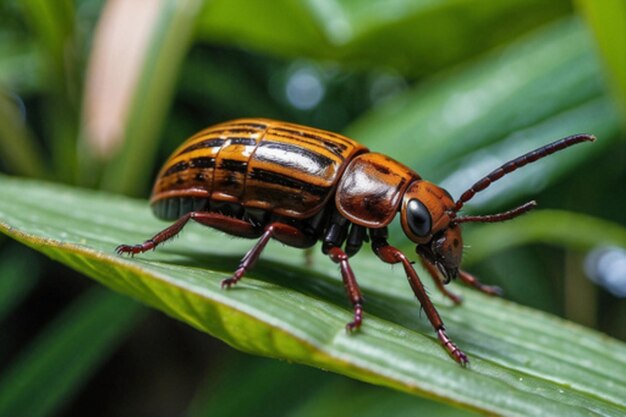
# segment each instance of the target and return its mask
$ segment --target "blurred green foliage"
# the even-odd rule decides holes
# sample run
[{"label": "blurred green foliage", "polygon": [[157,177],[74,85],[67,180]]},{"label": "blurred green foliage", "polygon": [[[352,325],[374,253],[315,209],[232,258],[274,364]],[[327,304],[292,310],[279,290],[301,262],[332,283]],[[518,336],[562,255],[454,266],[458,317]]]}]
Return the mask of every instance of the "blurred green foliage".
[{"label": "blurred green foliage", "polygon": [[[534,198],[544,207],[562,210],[563,216],[543,216],[522,232],[488,225],[468,229],[467,244],[484,239],[492,243],[513,233],[527,245],[490,255],[477,251],[472,272],[507,289],[507,298],[577,320],[621,339],[626,339],[626,302],[583,278],[582,258],[590,246],[581,245],[581,234],[572,232],[584,217],[595,248],[613,244],[626,222],[624,122],[626,116],[624,7],[621,2],[568,1],[384,0],[314,0],[263,2],[248,0],[183,1],[165,0],[137,14],[123,27],[107,28],[121,1],[7,0],[0,4],[0,170],[5,173],[98,188],[144,197],[158,165],[183,138],[212,123],[242,116],[268,116],[343,132],[411,166],[427,178],[443,183],[454,195],[502,161],[542,143],[584,129],[600,137],[594,145],[569,151],[505,180],[467,209],[486,212]],[[398,414],[458,415],[459,410],[304,368],[246,358],[153,314],[139,321],[136,309],[110,295],[97,295],[79,275],[0,238],[0,329],[4,342],[0,348],[0,400],[27,398],[47,386],[58,387],[41,407],[23,408],[39,415],[72,415],[88,411],[93,415],[173,415],[248,415],[255,409],[221,404],[221,396],[233,395],[243,405],[258,399],[255,391],[280,386],[284,377],[305,387],[292,395],[294,403],[274,397],[276,415],[380,414],[394,406]],[[95,150],[88,111],[90,100],[104,104],[103,113],[117,114],[118,106],[106,108],[116,78],[94,100],[87,94],[99,83],[88,84],[98,38],[124,33],[101,63],[136,65],[138,75],[128,88],[127,110],[118,118],[120,147],[103,156]],[[125,55],[124,48],[134,42],[143,23],[148,30],[140,54]],[[108,332],[92,334],[110,316]],[[192,401],[193,391],[202,379],[208,381]],[[224,381],[220,396],[207,395]],[[61,364],[72,370],[66,374],[55,368]],[[92,346],[81,355],[75,353],[87,344]]]}]

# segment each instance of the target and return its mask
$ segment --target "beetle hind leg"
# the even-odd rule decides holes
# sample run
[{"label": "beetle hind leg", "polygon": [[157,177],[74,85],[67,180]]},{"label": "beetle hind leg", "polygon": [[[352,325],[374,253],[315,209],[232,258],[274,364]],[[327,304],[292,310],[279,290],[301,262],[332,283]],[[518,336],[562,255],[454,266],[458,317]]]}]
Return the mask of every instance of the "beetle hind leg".
[{"label": "beetle hind leg", "polygon": [[155,235],[149,239],[140,244],[130,245],[123,244],[116,247],[115,251],[119,254],[129,254],[132,256],[136,254],[142,253],[155,248],[161,243],[172,238],[178,234],[189,220],[192,218],[193,214],[202,214],[192,212],[186,214],[181,217],[173,224]]},{"label": "beetle hind leg", "polygon": [[133,255],[153,249],[160,244],[176,236],[183,228],[189,220],[193,220],[203,225],[211,227],[243,237],[259,237],[259,229],[246,221],[221,214],[212,212],[189,212],[181,217],[173,224],[142,243],[134,245],[121,244],[116,249],[117,254],[128,254]]}]

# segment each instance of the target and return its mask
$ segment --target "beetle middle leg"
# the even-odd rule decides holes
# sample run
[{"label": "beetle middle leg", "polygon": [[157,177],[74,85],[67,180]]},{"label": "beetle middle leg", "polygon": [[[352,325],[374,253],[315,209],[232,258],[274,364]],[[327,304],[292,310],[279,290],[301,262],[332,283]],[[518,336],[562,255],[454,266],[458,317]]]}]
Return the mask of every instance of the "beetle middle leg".
[{"label": "beetle middle leg", "polygon": [[361,292],[351,267],[348,260],[349,256],[340,248],[336,246],[328,246],[323,248],[323,251],[330,257],[332,261],[340,265],[341,273],[345,289],[353,308],[354,313],[353,320],[346,325],[346,330],[351,331],[358,330],[362,324],[363,310],[363,302]]},{"label": "beetle middle leg", "polygon": [[387,233],[385,229],[377,229],[382,231],[377,233],[379,236],[372,234],[372,248],[379,258],[385,262],[391,264],[402,263],[409,283],[415,295],[418,299],[426,314],[437,334],[439,341],[449,354],[459,363],[464,366],[469,362],[466,354],[459,349],[452,341],[447,334],[442,320],[427,294],[424,287],[411,263],[406,256],[398,249],[390,245],[383,236]]},{"label": "beetle middle leg", "polygon": [[238,267],[231,278],[225,279],[221,282],[222,288],[229,288],[240,280],[244,276],[245,272],[253,266],[266,246],[270,239],[274,238],[288,245],[298,247],[307,247],[315,242],[315,238],[306,234],[296,227],[289,224],[278,222],[274,222],[266,226],[260,238],[257,242],[246,254],[242,259]]}]

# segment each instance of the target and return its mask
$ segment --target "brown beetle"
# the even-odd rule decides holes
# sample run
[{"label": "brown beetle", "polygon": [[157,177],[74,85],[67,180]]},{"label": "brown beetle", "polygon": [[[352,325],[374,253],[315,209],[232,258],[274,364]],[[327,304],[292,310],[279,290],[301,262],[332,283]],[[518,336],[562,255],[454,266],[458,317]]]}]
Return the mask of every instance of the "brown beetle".
[{"label": "brown beetle", "polygon": [[239,237],[260,238],[242,260],[232,277],[221,282],[224,288],[234,285],[256,261],[269,240],[273,238],[293,247],[308,248],[321,239],[323,252],[340,265],[344,285],[354,311],[354,320],[347,324],[348,331],[358,329],[362,321],[362,296],[348,259],[358,252],[364,241],[370,241],[375,254],[387,264],[401,263],[411,286],[443,346],[456,361],[465,366],[468,357],[448,338],[443,323],[407,256],[387,242],[387,227],[399,211],[403,230],[409,239],[417,244],[416,251],[438,288],[457,304],[460,298],[446,290],[443,284],[457,277],[466,283],[488,294],[500,294],[499,288],[484,285],[460,268],[463,245],[460,224],[470,222],[497,222],[511,219],[532,209],[536,204],[532,201],[507,212],[484,216],[458,216],[459,211],[474,195],[505,175],[527,164],[580,142],[596,140],[593,136],[584,134],[570,136],[537,149],[506,163],[477,182],[455,202],[447,191],[421,178],[416,172],[384,155],[370,152],[357,142],[335,133],[293,124],[264,119],[240,119],[210,127],[191,137],[178,148],[161,169],[154,186],[151,203],[155,216],[176,222],[140,245],[119,245],[116,252],[134,254],[147,251],[178,234],[189,219]]}]

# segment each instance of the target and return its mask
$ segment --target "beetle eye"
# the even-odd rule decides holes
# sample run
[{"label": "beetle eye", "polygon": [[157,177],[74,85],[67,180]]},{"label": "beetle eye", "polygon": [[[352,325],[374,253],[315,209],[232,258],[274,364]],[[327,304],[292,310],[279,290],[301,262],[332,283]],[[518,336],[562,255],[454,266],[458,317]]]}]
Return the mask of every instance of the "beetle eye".
[{"label": "beetle eye", "polygon": [[407,209],[407,223],[412,233],[413,233],[417,236],[422,237],[428,235],[431,230],[432,222],[430,214],[425,205],[416,199],[412,199],[408,202]]}]

